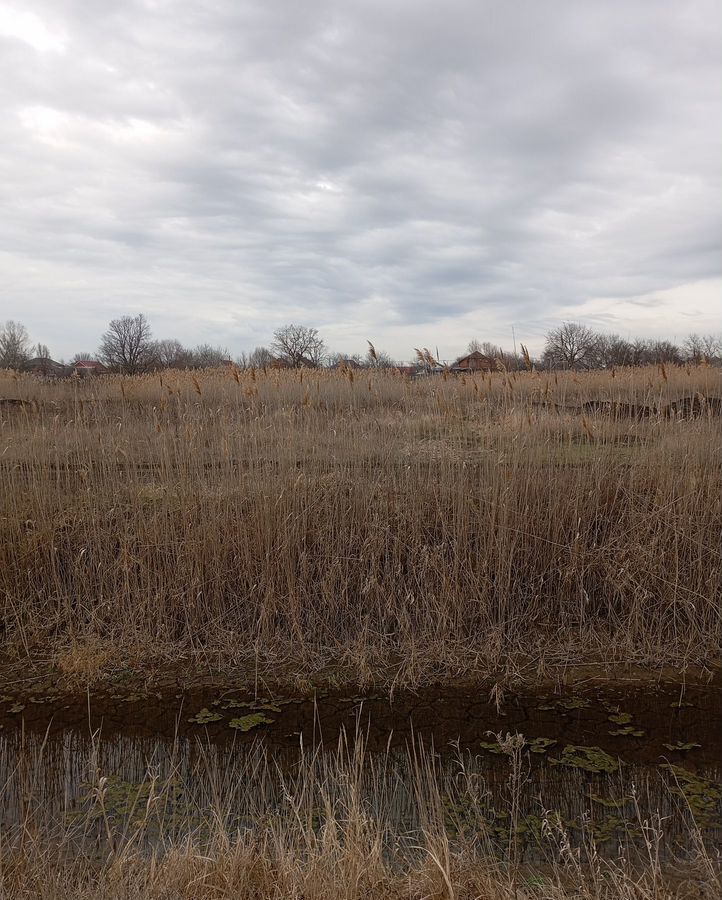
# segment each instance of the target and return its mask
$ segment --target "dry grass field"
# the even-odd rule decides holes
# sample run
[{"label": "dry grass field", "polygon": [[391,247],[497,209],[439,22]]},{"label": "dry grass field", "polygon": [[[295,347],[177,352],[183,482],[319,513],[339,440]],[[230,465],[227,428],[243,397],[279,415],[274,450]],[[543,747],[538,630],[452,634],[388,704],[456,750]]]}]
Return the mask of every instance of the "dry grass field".
[{"label": "dry grass field", "polygon": [[308,676],[321,672],[341,672],[346,680],[393,679],[403,683],[579,663],[689,666],[717,662],[720,638],[720,546],[719,369],[634,369],[584,374],[522,373],[411,379],[383,372],[209,370],[62,382],[0,374],[0,534],[1,649],[8,658],[40,657],[65,671],[91,675],[109,667],[136,664],[231,665]]},{"label": "dry grass field", "polygon": [[[691,818],[684,810],[684,860],[665,850],[664,831],[669,822],[640,812],[616,843],[602,837],[593,820],[578,821],[573,828],[541,800],[533,826],[519,812],[519,791],[526,774],[524,743],[520,736],[497,736],[509,771],[503,837],[491,834],[485,783],[468,756],[459,756],[455,772],[441,778],[434,755],[420,747],[409,748],[400,782],[397,759],[368,756],[360,736],[351,745],[343,739],[331,753],[305,752],[292,770],[282,772],[259,747],[231,772],[217,764],[209,747],[198,759],[191,795],[182,794],[174,767],[161,777],[151,761],[146,779],[137,785],[118,782],[90,763],[85,802],[51,815],[38,772],[46,762],[43,749],[29,750],[6,783],[0,786],[0,799],[16,798],[22,817],[0,840],[0,898],[43,900],[247,900],[338,900],[581,900],[712,900],[720,894],[720,861]],[[578,790],[583,797],[589,787],[577,776]],[[640,784],[631,790],[637,798],[644,789]]]}]

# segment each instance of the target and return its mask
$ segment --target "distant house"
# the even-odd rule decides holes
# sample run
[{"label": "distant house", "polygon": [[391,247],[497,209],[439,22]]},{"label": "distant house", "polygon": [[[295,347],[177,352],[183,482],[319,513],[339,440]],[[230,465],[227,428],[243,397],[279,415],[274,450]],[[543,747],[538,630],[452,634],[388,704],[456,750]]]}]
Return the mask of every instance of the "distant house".
[{"label": "distant house", "polygon": [[457,360],[451,367],[451,371],[456,373],[479,372],[490,372],[496,370],[496,361],[491,357],[484,354],[479,351],[473,351],[473,352]]},{"label": "distant house", "polygon": [[109,370],[100,362],[96,360],[79,360],[72,366],[73,374],[80,377],[92,377],[108,373]]},{"label": "distant house", "polygon": [[37,357],[27,361],[22,368],[23,371],[34,374],[49,377],[64,377],[70,374],[72,370],[70,366],[66,366],[48,357]]},{"label": "distant house", "polygon": [[329,367],[331,369],[361,369],[362,365],[359,361],[352,358],[339,358],[332,363]]},{"label": "distant house", "polygon": [[414,365],[401,365],[395,367],[396,371],[401,375],[414,376],[418,373],[418,367]]}]

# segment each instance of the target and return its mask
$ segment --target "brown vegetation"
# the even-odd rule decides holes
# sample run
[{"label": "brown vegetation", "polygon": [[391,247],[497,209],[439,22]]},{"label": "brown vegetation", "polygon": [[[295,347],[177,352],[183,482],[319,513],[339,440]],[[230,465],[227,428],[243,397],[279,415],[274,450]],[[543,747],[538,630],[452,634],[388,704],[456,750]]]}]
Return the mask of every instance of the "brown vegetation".
[{"label": "brown vegetation", "polygon": [[[58,810],[63,781],[47,796],[49,778],[38,776],[48,762],[46,747],[30,747],[0,789],[2,808],[18,818],[4,827],[0,850],[0,896],[9,898],[111,900],[229,900],[233,898],[334,900],[338,897],[423,900],[662,900],[718,897],[720,888],[719,861],[683,802],[678,814],[687,850],[682,858],[664,838],[662,817],[643,814],[636,803],[639,788],[625,786],[635,797],[636,816],[615,829],[612,841],[592,815],[568,824],[539,797],[539,814],[524,819],[519,810],[519,796],[527,765],[523,736],[498,734],[497,741],[509,764],[504,808],[492,811],[484,780],[470,756],[461,754],[452,770],[440,772],[436,757],[418,745],[401,756],[367,754],[360,734],[352,744],[342,738],[335,752],[305,752],[290,766],[272,760],[258,747],[229,769],[219,766],[210,747],[199,747],[191,782],[185,784],[173,764],[161,775],[154,760],[140,783],[119,782],[88,759],[85,801],[67,796]],[[500,832],[492,828],[490,818],[506,823]],[[593,789],[579,777],[581,795]],[[672,778],[666,789],[680,795]]]},{"label": "brown vegetation", "polygon": [[307,675],[325,667],[342,668],[357,680],[393,675],[404,681],[497,671],[531,660],[538,665],[580,661],[680,665],[716,661],[720,635],[720,569],[719,370],[654,368],[578,374],[500,373],[412,380],[385,372],[236,370],[104,378],[78,384],[0,373],[0,397],[26,402],[1,404],[0,595],[5,653],[42,655],[85,673],[84,646],[99,666],[148,659],[290,668]]}]

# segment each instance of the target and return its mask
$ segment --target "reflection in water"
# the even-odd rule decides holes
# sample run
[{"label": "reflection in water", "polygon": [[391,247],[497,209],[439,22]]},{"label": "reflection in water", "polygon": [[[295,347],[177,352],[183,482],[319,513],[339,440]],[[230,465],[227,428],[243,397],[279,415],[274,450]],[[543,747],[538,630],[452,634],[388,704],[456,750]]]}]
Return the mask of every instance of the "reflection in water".
[{"label": "reflection in water", "polygon": [[116,734],[104,738],[68,728],[45,734],[17,729],[0,733],[0,825],[4,828],[34,819],[67,824],[82,823],[85,838],[96,830],[142,828],[144,842],[181,839],[191,830],[201,840],[221,817],[228,832],[256,828],[304,813],[313,828],[320,828],[331,809],[343,818],[348,803],[360,803],[367,814],[411,847],[434,815],[452,837],[482,836],[503,852],[508,848],[516,786],[519,810],[515,831],[527,856],[536,854],[544,834],[560,825],[575,842],[587,833],[616,855],[620,843],[640,841],[642,823],[657,814],[664,819],[664,852],[673,850],[676,842],[687,843],[690,804],[707,842],[716,846],[722,837],[720,822],[720,768],[711,764],[700,770],[618,761],[604,766],[611,756],[583,752],[585,748],[525,746],[516,756],[504,754],[492,740],[480,754],[446,746],[442,754],[413,742],[383,750],[364,748],[364,737],[310,750],[302,746],[265,747],[261,741],[212,742],[200,735],[169,740]]}]

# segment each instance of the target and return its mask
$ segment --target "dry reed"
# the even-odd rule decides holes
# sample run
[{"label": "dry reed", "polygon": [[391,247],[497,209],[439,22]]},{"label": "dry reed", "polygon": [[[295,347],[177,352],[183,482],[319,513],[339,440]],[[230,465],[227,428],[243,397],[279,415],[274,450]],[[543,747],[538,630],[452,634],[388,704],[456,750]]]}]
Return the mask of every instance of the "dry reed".
[{"label": "dry reed", "polygon": [[514,669],[523,662],[669,665],[712,664],[717,658],[720,636],[720,523],[719,419],[712,398],[721,395],[719,371],[704,367],[661,371],[654,368],[589,374],[508,373],[414,380],[376,371],[354,379],[348,373],[236,370],[58,382],[0,373],[0,397],[26,401],[1,406],[0,590],[5,654],[41,655],[74,672],[148,660],[212,661],[309,674],[333,668],[356,680],[396,677],[405,682]]},{"label": "dry reed", "polygon": [[317,900],[337,898],[424,898],[506,900],[652,900],[719,896],[719,863],[689,816],[685,820],[687,851],[683,857],[661,853],[662,821],[653,815],[629,823],[629,834],[603,851],[587,824],[576,823],[577,837],[540,802],[539,828],[531,854],[522,859],[517,843],[522,831],[517,815],[524,739],[519,735],[498,737],[510,758],[508,811],[510,851],[505,855],[488,837],[488,798],[471,759],[460,755],[454,775],[442,779],[435,755],[419,746],[407,750],[405,769],[409,790],[403,797],[389,756],[370,757],[359,734],[352,743],[342,738],[335,752],[304,752],[292,768],[280,769],[258,747],[229,770],[200,753],[200,777],[183,786],[172,763],[161,778],[153,763],[140,783],[115,785],[93,756],[87,762],[86,800],[79,805],[66,799],[66,807],[51,815],[52,799],[43,792],[46,747],[22,753],[21,763],[0,788],[0,799],[5,807],[11,794],[21,798],[20,813],[13,825],[4,827],[0,839],[0,897],[51,900],[70,897],[91,900],[263,898]]}]

